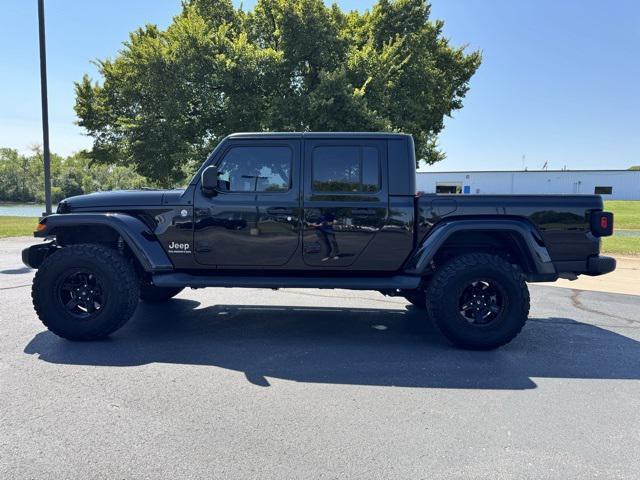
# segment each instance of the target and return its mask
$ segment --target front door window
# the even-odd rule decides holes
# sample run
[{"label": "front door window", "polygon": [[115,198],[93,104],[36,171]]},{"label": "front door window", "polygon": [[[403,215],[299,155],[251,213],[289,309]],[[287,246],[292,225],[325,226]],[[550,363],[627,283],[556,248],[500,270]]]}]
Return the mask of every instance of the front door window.
[{"label": "front door window", "polygon": [[238,146],[230,149],[223,159],[218,167],[220,184],[218,188],[231,192],[285,192],[290,189],[291,177],[292,152],[289,147],[279,146],[268,146],[264,147],[254,146]]}]

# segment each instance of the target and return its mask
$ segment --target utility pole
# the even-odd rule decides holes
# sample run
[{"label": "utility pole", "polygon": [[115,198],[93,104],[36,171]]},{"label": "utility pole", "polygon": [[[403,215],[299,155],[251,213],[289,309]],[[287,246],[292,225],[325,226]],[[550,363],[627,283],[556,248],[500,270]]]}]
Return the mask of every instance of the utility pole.
[{"label": "utility pole", "polygon": [[52,213],[51,202],[51,186],[49,136],[48,103],[47,83],[46,60],[45,24],[44,13],[44,0],[38,0],[39,39],[40,63],[41,85],[42,117],[43,142],[44,178],[45,198],[45,211],[43,215],[47,216]]}]

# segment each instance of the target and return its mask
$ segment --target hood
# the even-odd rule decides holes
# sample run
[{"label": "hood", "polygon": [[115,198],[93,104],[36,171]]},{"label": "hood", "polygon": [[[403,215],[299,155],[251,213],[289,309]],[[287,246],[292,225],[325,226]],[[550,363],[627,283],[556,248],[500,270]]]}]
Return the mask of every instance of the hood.
[{"label": "hood", "polygon": [[90,194],[70,197],[63,200],[58,207],[59,213],[65,213],[71,210],[97,208],[108,208],[157,206],[163,205],[163,200],[165,196],[174,197],[179,196],[184,192],[181,190],[123,190],[121,191],[98,192]]}]

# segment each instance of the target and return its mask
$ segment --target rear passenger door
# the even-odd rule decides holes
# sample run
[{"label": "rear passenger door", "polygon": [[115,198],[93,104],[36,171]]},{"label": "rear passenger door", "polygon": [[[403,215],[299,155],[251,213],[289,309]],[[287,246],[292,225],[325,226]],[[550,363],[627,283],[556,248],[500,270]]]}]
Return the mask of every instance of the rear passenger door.
[{"label": "rear passenger door", "polygon": [[352,265],[383,226],[388,213],[388,199],[386,183],[387,153],[386,140],[356,139],[329,139],[306,139],[304,143],[303,248],[303,259],[306,264],[315,267],[340,268]]}]

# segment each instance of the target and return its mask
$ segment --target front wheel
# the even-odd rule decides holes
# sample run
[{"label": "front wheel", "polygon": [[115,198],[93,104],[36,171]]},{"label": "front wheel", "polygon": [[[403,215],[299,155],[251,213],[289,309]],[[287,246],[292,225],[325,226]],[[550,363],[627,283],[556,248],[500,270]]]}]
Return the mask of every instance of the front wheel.
[{"label": "front wheel", "polygon": [[530,306],[529,292],[523,277],[516,268],[500,257],[482,253],[473,253],[459,256],[452,259],[438,270],[430,281],[427,293],[427,307],[438,329],[455,345],[462,348],[477,350],[490,350],[509,343],[521,330],[526,322]]},{"label": "front wheel", "polygon": [[46,258],[35,275],[32,290],[33,305],[39,318],[46,327],[58,336],[71,340],[94,340],[104,338],[123,326],[133,314],[137,306],[139,293],[139,281],[132,265],[115,250],[101,245],[81,244],[62,247]]}]

